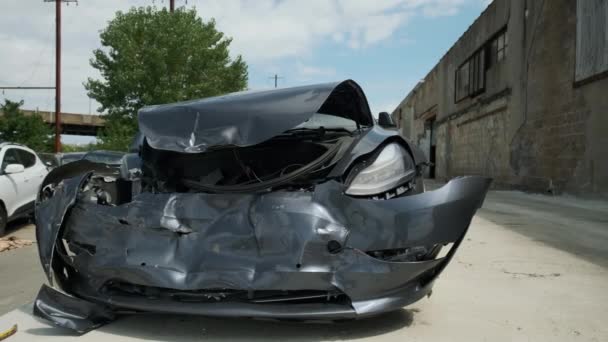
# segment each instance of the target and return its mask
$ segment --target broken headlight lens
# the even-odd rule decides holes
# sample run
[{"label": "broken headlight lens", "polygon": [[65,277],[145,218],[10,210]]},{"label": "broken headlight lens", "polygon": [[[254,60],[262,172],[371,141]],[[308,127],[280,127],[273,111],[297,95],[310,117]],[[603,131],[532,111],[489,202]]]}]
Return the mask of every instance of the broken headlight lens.
[{"label": "broken headlight lens", "polygon": [[[411,156],[399,143],[390,143],[384,147],[372,164],[363,168],[355,175],[345,193],[349,195],[362,196],[369,196],[379,194],[397,187],[414,178],[416,173],[415,166]],[[355,168],[354,172],[358,172]]]}]

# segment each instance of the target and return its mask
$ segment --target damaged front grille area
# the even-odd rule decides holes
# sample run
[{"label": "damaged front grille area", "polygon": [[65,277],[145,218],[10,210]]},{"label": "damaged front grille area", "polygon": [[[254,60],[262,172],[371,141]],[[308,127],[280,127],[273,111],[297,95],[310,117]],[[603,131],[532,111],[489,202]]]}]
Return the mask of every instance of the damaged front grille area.
[{"label": "damaged front grille area", "polygon": [[[255,146],[217,149],[203,154],[189,154],[155,150],[145,147],[143,151],[143,158],[147,161],[143,171],[145,184],[149,184],[148,188],[162,192],[197,192],[220,193],[248,193],[271,189],[283,188],[295,190],[307,189],[324,178],[333,166],[336,154],[339,152],[345,137],[339,136],[329,136],[324,139],[312,139],[298,136],[275,138],[269,141]],[[171,169],[165,166],[172,165]]]},{"label": "damaged front grille area", "polygon": [[140,285],[122,282],[110,281],[103,286],[100,292],[105,295],[114,295],[143,297],[152,300],[168,300],[180,302],[199,303],[234,302],[256,304],[329,304],[350,305],[350,299],[345,294],[338,290],[325,291],[323,290],[253,290],[223,289],[181,290],[147,286]]},{"label": "damaged front grille area", "polygon": [[398,197],[411,195],[417,193],[414,191],[415,187],[414,181],[412,181],[398,187],[394,189],[390,190],[378,195],[364,197],[373,200],[387,200]]}]

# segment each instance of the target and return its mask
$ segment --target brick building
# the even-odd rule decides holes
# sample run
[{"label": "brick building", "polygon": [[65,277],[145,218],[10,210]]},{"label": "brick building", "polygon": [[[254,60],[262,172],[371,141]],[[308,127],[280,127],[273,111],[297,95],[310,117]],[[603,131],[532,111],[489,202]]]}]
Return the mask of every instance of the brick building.
[{"label": "brick building", "polygon": [[608,0],[494,0],[426,76],[409,93],[391,115],[404,135],[420,145],[435,165],[428,176],[443,179],[469,174],[479,174],[494,177],[494,186],[546,192],[608,195]]}]

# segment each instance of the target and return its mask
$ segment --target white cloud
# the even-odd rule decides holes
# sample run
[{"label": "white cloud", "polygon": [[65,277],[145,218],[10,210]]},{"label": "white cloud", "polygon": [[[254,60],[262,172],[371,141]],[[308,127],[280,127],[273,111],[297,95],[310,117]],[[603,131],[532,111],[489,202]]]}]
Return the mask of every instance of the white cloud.
[{"label": "white cloud", "polygon": [[[248,63],[261,65],[293,59],[296,70],[301,78],[315,79],[336,72],[332,68],[306,65],[295,61],[306,60],[316,53],[316,49],[324,42],[353,49],[363,49],[394,38],[395,32],[407,23],[410,18],[417,15],[436,16],[455,13],[465,0],[309,0],[305,1],[285,0],[187,0],[187,7],[195,6],[204,19],[215,18],[220,29],[233,39],[231,51],[236,54],[242,54]],[[4,49],[0,55],[0,82],[5,85],[54,85],[54,3],[46,3],[41,0],[30,0],[8,1],[0,1],[0,45]],[[117,10],[127,10],[132,6],[166,6],[169,0],[81,0],[77,5],[63,6],[63,107],[65,111],[88,112],[89,102],[82,84],[89,76],[97,77],[97,72],[88,65],[93,48],[99,47],[99,32],[114,15]],[[28,92],[24,91],[7,91],[4,96],[13,99],[25,98],[28,108],[52,109],[53,91]],[[176,0],[178,5],[184,5],[186,0]]]},{"label": "white cloud", "polygon": [[297,60],[295,69],[300,81],[305,81],[313,79],[322,80],[326,79],[328,80],[333,78],[336,74],[336,69],[329,67],[323,67],[307,65]]}]

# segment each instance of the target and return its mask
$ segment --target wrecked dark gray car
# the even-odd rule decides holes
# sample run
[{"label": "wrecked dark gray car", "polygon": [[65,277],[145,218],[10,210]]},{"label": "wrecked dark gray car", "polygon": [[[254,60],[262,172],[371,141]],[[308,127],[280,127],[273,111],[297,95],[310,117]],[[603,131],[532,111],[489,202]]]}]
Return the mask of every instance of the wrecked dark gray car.
[{"label": "wrecked dark gray car", "polygon": [[256,92],[245,92],[207,99],[143,108],[139,114],[138,154],[125,157],[118,175],[104,165],[81,160],[55,169],[46,177],[37,202],[36,218],[39,255],[50,285],[43,285],[34,304],[34,314],[82,333],[111,321],[120,313],[154,312],[306,320],[335,320],[360,318],[398,309],[430,294],[434,282],[460,245],[474,214],[482,203],[491,180],[480,177],[465,177],[454,179],[439,189],[425,192],[421,177],[426,161],[420,150],[396,133],[375,125],[363,92],[353,81]]}]

